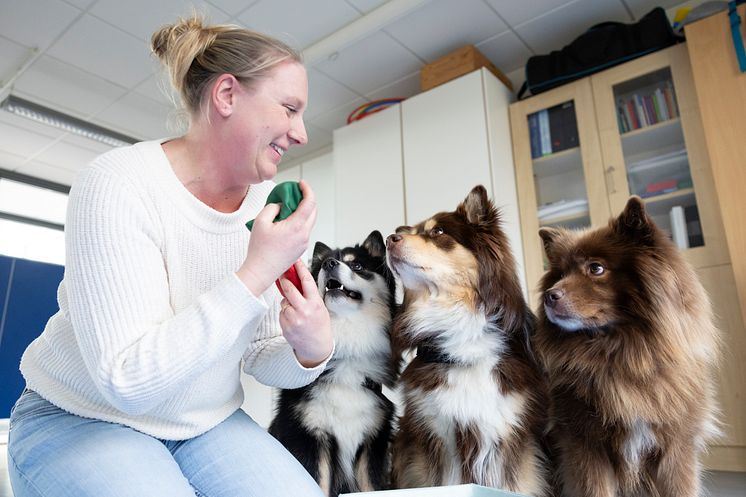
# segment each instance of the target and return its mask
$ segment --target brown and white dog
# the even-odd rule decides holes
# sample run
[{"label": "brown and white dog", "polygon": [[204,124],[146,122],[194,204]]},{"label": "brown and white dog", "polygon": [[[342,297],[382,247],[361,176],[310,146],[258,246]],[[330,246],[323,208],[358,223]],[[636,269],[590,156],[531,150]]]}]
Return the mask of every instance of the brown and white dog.
[{"label": "brown and white dog", "polygon": [[417,355],[402,373],[400,383],[404,409],[392,448],[392,481],[394,488],[420,487],[472,483],[540,496],[547,495],[546,467],[540,441],[545,424],[546,390],[529,348],[529,337],[536,322],[523,297],[507,237],[501,229],[497,211],[481,185],[474,188],[454,212],[441,212],[413,227],[401,227],[387,239],[387,261],[404,286],[403,308],[394,323],[394,334],[403,349],[417,349]]},{"label": "brown and white dog", "polygon": [[564,496],[609,497],[648,495],[664,497],[695,497],[700,494],[698,455],[706,440],[716,432],[712,376],[717,354],[717,337],[708,299],[696,275],[665,232],[656,227],[639,198],[633,196],[620,216],[601,229],[577,232],[543,228],[540,232],[551,267],[542,279],[543,299],[534,348],[549,375],[553,429],[549,432],[559,456],[559,474]]}]

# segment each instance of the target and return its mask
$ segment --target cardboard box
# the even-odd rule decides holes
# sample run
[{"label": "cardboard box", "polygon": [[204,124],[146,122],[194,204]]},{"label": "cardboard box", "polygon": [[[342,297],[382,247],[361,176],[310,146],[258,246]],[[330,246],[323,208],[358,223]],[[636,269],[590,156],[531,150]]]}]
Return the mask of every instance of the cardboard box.
[{"label": "cardboard box", "polygon": [[425,91],[463,75],[483,67],[487,68],[491,72],[498,78],[513,92],[512,84],[509,79],[476,48],[472,45],[467,45],[423,67],[420,74],[421,84],[421,90]]},{"label": "cardboard box", "polygon": [[461,485],[434,487],[412,489],[392,490],[369,492],[363,492],[342,494],[338,497],[349,496],[391,497],[528,497],[523,495],[472,484],[465,485]]}]

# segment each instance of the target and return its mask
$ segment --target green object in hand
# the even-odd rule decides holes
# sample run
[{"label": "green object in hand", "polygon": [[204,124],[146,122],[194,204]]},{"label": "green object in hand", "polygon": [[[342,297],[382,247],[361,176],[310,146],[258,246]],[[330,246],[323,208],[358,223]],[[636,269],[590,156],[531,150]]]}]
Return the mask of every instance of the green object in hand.
[{"label": "green object in hand", "polygon": [[[275,203],[281,204],[280,211],[273,221],[274,222],[283,220],[291,215],[297,208],[303,197],[298,182],[294,181],[287,181],[276,185],[272,190],[266,200],[266,204]],[[250,231],[253,227],[254,219],[245,224]]]},{"label": "green object in hand", "polygon": [[[298,207],[303,197],[298,182],[292,181],[286,181],[275,186],[267,197],[266,204],[275,203],[281,204],[280,211],[274,219],[273,222],[281,221],[291,215]],[[295,269],[292,265],[283,275],[286,278],[303,294],[302,285]],[[275,283],[282,296],[285,296],[284,292],[278,279]],[[246,223],[247,229],[252,230],[254,219]]]}]

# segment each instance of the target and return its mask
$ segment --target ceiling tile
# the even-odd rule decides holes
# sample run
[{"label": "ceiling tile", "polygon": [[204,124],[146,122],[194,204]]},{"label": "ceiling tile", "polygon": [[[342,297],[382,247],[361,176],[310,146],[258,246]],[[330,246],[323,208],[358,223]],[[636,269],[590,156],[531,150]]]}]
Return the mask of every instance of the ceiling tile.
[{"label": "ceiling tile", "polygon": [[0,149],[0,168],[13,171],[22,166],[26,161],[26,157],[19,155],[6,152]]},{"label": "ceiling tile", "polygon": [[359,96],[334,80],[314,68],[308,68],[309,92],[308,107],[305,113],[305,119],[311,119],[325,113],[344,102],[352,100]]},{"label": "ceiling tile", "polygon": [[27,157],[36,154],[57,140],[49,135],[35,133],[22,128],[9,125],[7,122],[3,121],[0,125],[0,141],[2,150],[12,154]]},{"label": "ceiling tile", "polygon": [[70,114],[82,119],[110,105],[124,94],[127,90],[108,81],[49,56],[42,56],[16,81],[14,93],[22,97],[26,97],[36,102]]},{"label": "ceiling tile", "polygon": [[259,0],[209,0],[209,2],[228,14],[233,17],[240,13],[242,11],[248,8],[257,3]]},{"label": "ceiling tile", "polygon": [[[89,13],[149,43],[152,35],[161,26],[175,22],[180,17],[189,17],[195,8],[197,13],[205,15],[208,23],[224,23],[231,17],[214,6],[203,1],[196,0],[190,3],[179,0],[159,0],[155,2],[151,0],[129,0],[125,2],[118,0],[100,0],[90,9]],[[142,14],[147,11],[147,15]]]},{"label": "ceiling tile", "polygon": [[152,67],[149,61],[149,49],[146,43],[90,15],[85,15],[49,49],[48,53],[63,61],[102,77],[107,80],[128,88],[136,86],[152,73]]},{"label": "ceiling tile", "polygon": [[365,97],[371,100],[375,100],[387,98],[408,98],[417,94],[420,93],[420,72],[417,71],[396,81],[373,91],[365,95]]},{"label": "ceiling tile", "polygon": [[347,0],[348,3],[352,5],[361,12],[367,13],[382,5],[388,1],[386,0]]},{"label": "ceiling tile", "polygon": [[83,10],[87,9],[90,5],[96,1],[97,0],[62,0],[65,1],[65,2],[75,6]]},{"label": "ceiling tile", "polygon": [[82,136],[69,133],[62,138],[61,142],[71,146],[82,148],[95,153],[97,155],[104,153],[112,149],[113,147],[95,140]]},{"label": "ceiling tile", "polygon": [[526,61],[532,54],[528,47],[510,30],[497,36],[477,45],[478,50],[482,53],[503,73],[507,73],[519,68],[525,66]]},{"label": "ceiling tile", "polygon": [[83,169],[89,162],[99,155],[99,153],[88,149],[76,146],[60,141],[47,148],[40,154],[34,158],[34,162],[41,162],[51,166],[76,171]]},{"label": "ceiling tile", "polygon": [[380,31],[340,51],[334,60],[326,59],[315,65],[320,70],[359,94],[365,94],[399,78],[404,74],[409,74],[420,69],[422,62],[415,56],[386,34]]},{"label": "ceiling tile", "polygon": [[278,38],[298,49],[304,48],[334,32],[362,15],[344,0],[318,0],[301,2],[290,0],[262,0],[244,11],[238,17],[244,24],[252,29],[265,33]]},{"label": "ceiling tile", "polygon": [[316,126],[331,132],[336,129],[347,125],[346,119],[350,113],[358,107],[367,101],[361,98],[356,99],[344,104],[337,108],[313,119],[310,122],[311,125]]},{"label": "ceiling tile", "polygon": [[595,24],[611,20],[623,22],[629,22],[629,16],[619,0],[576,0],[540,17],[518,26],[515,29],[518,34],[536,54],[545,54],[554,50],[558,50],[568,44]]},{"label": "ceiling tile", "polygon": [[28,48],[4,38],[0,36],[0,87],[12,78],[23,65],[28,60],[35,54]]},{"label": "ceiling tile", "polygon": [[33,0],[13,1],[11,9],[9,0],[3,0],[2,11],[0,18],[0,32],[3,36],[28,47],[37,47],[41,49],[45,48],[63,32],[81,13],[79,9],[58,0]]},{"label": "ceiling tile", "polygon": [[437,0],[426,4],[421,8],[385,27],[385,31],[390,34],[424,60],[430,62],[467,44],[474,44],[508,29],[498,15],[481,0],[461,0],[457,3],[450,0]]},{"label": "ceiling tile", "polygon": [[168,116],[170,111],[168,107],[153,100],[135,93],[130,93],[91,119],[98,124],[118,130],[135,138],[144,139],[153,139],[171,136],[175,134],[167,129]]},{"label": "ceiling tile", "polygon": [[[148,78],[133,89],[134,92],[152,99],[171,107],[175,107],[175,103],[171,101],[166,92],[174,91],[171,88],[170,82],[166,73],[159,70],[157,73]],[[178,100],[178,96],[173,97]]]},{"label": "ceiling tile", "polygon": [[16,172],[70,186],[77,174],[77,171],[62,168],[46,164],[36,161],[27,163],[16,169]]},{"label": "ceiling tile", "polygon": [[551,10],[555,8],[568,3],[573,0],[552,0],[530,1],[502,0],[484,0],[491,5],[510,26],[515,26],[536,17],[546,14]]}]

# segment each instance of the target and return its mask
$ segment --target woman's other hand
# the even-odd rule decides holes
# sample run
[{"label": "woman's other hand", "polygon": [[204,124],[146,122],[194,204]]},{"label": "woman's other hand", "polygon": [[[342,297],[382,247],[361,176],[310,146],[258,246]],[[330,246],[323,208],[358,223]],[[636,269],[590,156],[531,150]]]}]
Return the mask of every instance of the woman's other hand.
[{"label": "woman's other hand", "polygon": [[285,278],[280,279],[280,283],[286,296],[281,302],[280,324],[284,337],[293,348],[299,363],[305,367],[310,368],[317,366],[329,357],[333,349],[333,340],[331,330],[329,314],[321,298],[315,281],[305,265],[300,261],[296,261],[295,268],[302,284],[303,294],[289,281]]}]

